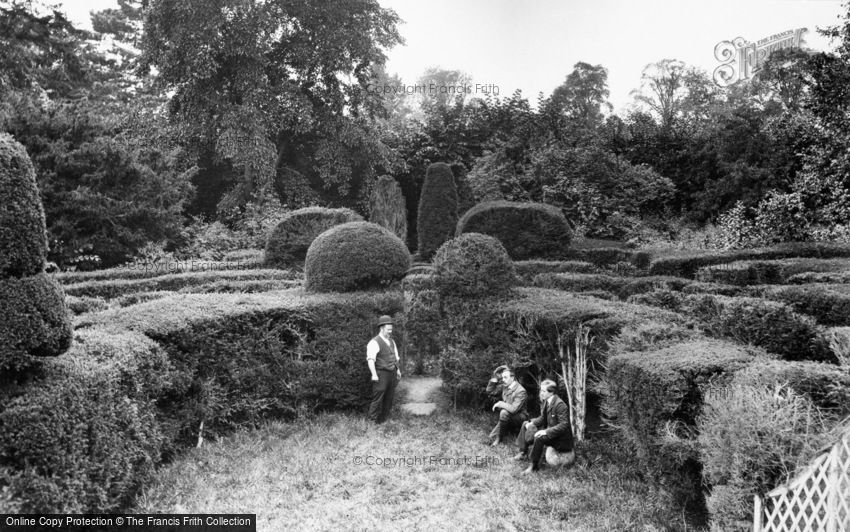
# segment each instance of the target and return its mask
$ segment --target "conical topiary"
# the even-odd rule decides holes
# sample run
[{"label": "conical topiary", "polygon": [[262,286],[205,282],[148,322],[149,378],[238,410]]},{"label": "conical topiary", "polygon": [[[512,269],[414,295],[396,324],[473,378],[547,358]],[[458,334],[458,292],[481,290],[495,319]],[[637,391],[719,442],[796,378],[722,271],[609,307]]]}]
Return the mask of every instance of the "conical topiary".
[{"label": "conical topiary", "polygon": [[374,187],[370,196],[370,222],[383,226],[405,242],[407,238],[407,212],[404,195],[398,183],[391,176],[385,175],[379,178]]},{"label": "conical topiary", "polygon": [[24,367],[26,356],[54,356],[62,353],[70,346],[72,335],[70,315],[64,301],[64,294],[59,284],[44,272],[47,244],[44,212],[36,185],[34,168],[25,149],[8,134],[0,133],[0,371]]},{"label": "conical topiary", "polygon": [[16,277],[39,274],[43,270],[47,252],[47,242],[44,212],[37,187],[34,168],[25,148],[6,133],[0,133],[0,277],[12,276]]},{"label": "conical topiary", "polygon": [[417,224],[418,238],[418,253],[423,260],[430,260],[438,248],[445,242],[454,236],[456,224],[458,219],[458,195],[453,175],[450,166],[445,163],[433,163],[428,167],[420,196]]}]

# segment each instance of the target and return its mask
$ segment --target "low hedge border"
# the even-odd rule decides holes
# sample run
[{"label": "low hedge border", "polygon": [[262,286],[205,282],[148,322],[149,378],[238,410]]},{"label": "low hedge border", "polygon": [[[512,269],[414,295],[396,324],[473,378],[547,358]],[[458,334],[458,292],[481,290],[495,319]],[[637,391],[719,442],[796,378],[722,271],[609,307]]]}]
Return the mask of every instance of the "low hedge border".
[{"label": "low hedge border", "polygon": [[787,360],[810,360],[834,363],[837,359],[830,349],[822,331],[811,317],[799,314],[789,305],[781,302],[751,297],[730,297],[706,294],[693,295],[662,289],[630,297],[629,302],[649,305],[684,314],[700,321],[707,333],[715,337],[730,338],[742,343],[756,345]]},{"label": "low hedge border", "polygon": [[150,278],[132,279],[114,279],[103,281],[88,281],[66,285],[64,289],[66,294],[77,296],[100,297],[110,299],[135,292],[174,291],[193,286],[198,286],[223,281],[274,280],[290,280],[299,279],[300,275],[285,270],[269,269],[257,269],[253,270],[238,270],[204,271],[162,275]]},{"label": "low hedge border", "polygon": [[669,275],[693,278],[697,270],[701,267],[744,260],[757,260],[780,259],[794,257],[812,257],[825,258],[850,257],[850,245],[842,244],[816,243],[788,243],[765,248],[742,250],[716,251],[694,251],[668,252],[654,255],[648,264],[649,273],[653,275]]},{"label": "low hedge border", "polygon": [[717,282],[741,286],[764,284],[782,284],[787,282],[790,277],[806,273],[839,273],[850,269],[850,260],[845,258],[833,259],[799,258],[792,259],[753,261],[737,261],[729,263],[701,267],[696,273],[696,279],[703,281]]},{"label": "low hedge border", "polygon": [[788,304],[797,312],[813,317],[821,324],[831,326],[850,326],[850,292],[831,289],[831,285],[825,284],[811,284],[809,285],[773,286],[754,287],[752,291],[754,295]]},{"label": "low hedge border", "polygon": [[599,273],[599,267],[589,262],[581,261],[555,261],[533,260],[526,260],[524,261],[514,261],[515,270],[519,278],[524,282],[529,282],[533,279],[535,275],[546,273]]},{"label": "low hedge border", "polygon": [[707,293],[727,295],[737,295],[743,292],[743,288],[713,283],[703,283],[670,276],[658,276],[630,277],[601,274],[563,273],[543,273],[535,276],[532,280],[531,285],[546,288],[552,288],[575,292],[585,292],[597,290],[603,290],[614,294],[621,299],[625,300],[634,295],[646,293],[655,290],[662,289],[693,293]]}]

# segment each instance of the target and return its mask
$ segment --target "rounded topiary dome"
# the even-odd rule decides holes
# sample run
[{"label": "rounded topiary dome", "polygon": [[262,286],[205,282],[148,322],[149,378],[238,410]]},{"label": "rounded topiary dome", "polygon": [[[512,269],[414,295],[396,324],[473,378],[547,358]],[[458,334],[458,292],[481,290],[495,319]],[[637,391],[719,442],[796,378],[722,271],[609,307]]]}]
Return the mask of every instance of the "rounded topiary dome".
[{"label": "rounded topiary dome", "polygon": [[434,282],[437,289],[441,294],[452,296],[473,297],[504,294],[514,286],[516,279],[514,265],[503,245],[494,237],[477,233],[465,233],[443,244],[437,251],[434,257]]},{"label": "rounded topiary dome", "polygon": [[38,274],[43,270],[47,252],[47,241],[44,211],[37,187],[34,168],[25,148],[6,133],[0,133],[0,276],[12,276],[16,277]]},{"label": "rounded topiary dome", "polygon": [[490,235],[500,240],[513,260],[524,260],[534,258],[561,258],[569,248],[572,232],[568,223],[560,209],[551,205],[528,202],[490,201],[477,204],[465,213],[458,222],[455,235],[474,232]]},{"label": "rounded topiary dome", "polygon": [[305,267],[306,288],[311,291],[322,292],[343,292],[382,287],[402,279],[410,267],[410,254],[404,243],[390,231],[376,224],[368,222],[351,222],[332,227],[318,236],[310,246],[306,254]]},{"label": "rounded topiary dome", "polygon": [[345,208],[307,207],[293,211],[285,216],[268,237],[265,253],[265,261],[267,265],[283,268],[303,263],[308,249],[318,235],[334,226],[345,223],[364,220],[361,216],[352,210]]}]

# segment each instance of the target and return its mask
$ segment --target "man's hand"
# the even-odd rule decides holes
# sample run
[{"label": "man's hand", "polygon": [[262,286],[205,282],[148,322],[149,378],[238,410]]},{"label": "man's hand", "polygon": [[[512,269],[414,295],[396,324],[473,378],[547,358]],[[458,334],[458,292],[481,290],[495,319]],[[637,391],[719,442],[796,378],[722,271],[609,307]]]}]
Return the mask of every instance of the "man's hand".
[{"label": "man's hand", "polygon": [[538,438],[546,435],[546,430],[539,430],[534,434],[534,438]]},{"label": "man's hand", "polygon": [[402,376],[400,369],[401,368],[397,368],[397,375],[400,380]]},{"label": "man's hand", "polygon": [[373,374],[371,378],[372,381],[379,381],[379,377],[375,374]]},{"label": "man's hand", "polygon": [[502,401],[499,401],[495,403],[492,410],[495,411],[498,409],[504,409],[505,405],[506,404]]}]

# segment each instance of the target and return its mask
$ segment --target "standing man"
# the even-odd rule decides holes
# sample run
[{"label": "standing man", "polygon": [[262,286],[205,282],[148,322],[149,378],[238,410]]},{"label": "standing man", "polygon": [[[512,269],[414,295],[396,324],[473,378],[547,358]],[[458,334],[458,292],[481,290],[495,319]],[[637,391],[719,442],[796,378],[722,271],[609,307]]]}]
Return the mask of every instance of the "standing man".
[{"label": "standing man", "polygon": [[377,423],[385,421],[389,415],[391,410],[396,387],[401,375],[399,364],[400,359],[396,345],[392,337],[393,325],[392,318],[386,314],[378,319],[379,334],[370,340],[366,347],[367,363],[371,373],[372,389],[372,397],[368,415],[369,419]]},{"label": "standing man", "polygon": [[490,395],[501,395],[501,400],[494,404],[493,411],[499,411],[499,419],[489,436],[492,441],[492,446],[498,446],[508,433],[522,425],[528,418],[526,406],[527,398],[527,392],[515,378],[515,374],[513,370],[505,366],[500,366],[494,372],[494,377],[488,382],[486,393]]},{"label": "standing man", "polygon": [[568,453],[573,451],[573,437],[570,420],[569,408],[556,394],[557,386],[555,382],[547,379],[541,383],[539,397],[542,403],[541,416],[523,424],[516,442],[521,451],[513,458],[517,460],[523,460],[527,453],[528,447],[532,445],[531,456],[531,465],[522,473],[526,474],[538,471],[540,461],[546,446],[550,446],[560,453]]}]

